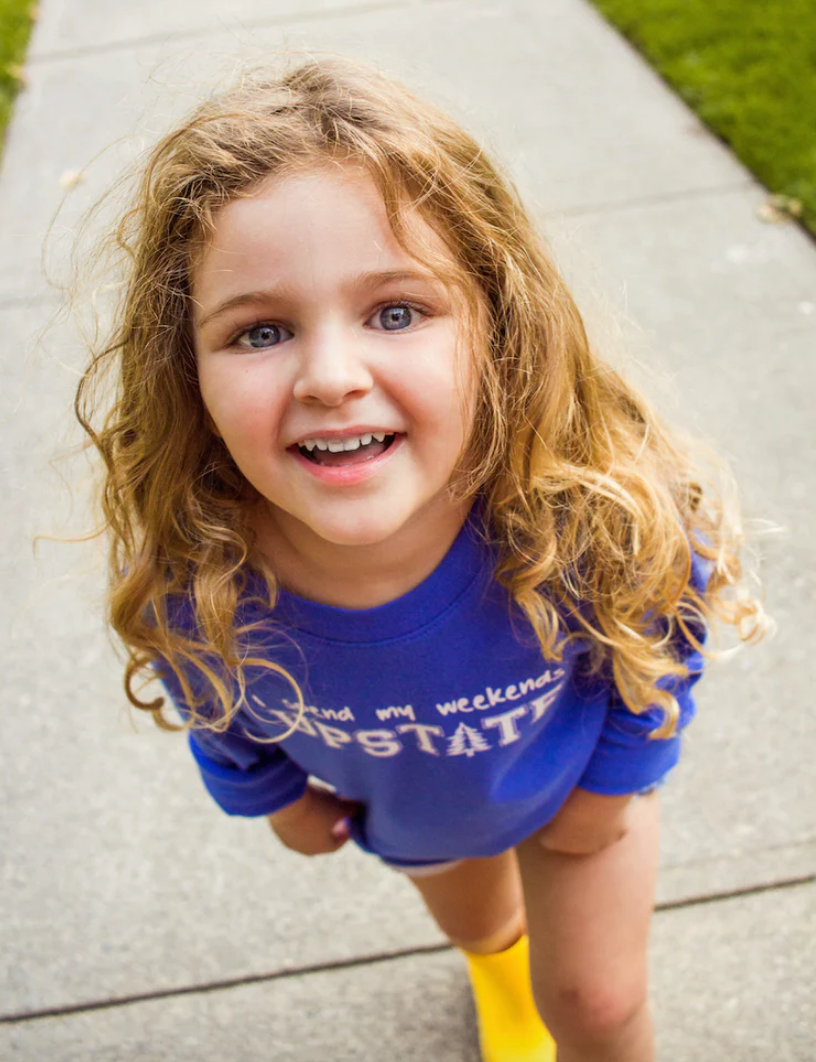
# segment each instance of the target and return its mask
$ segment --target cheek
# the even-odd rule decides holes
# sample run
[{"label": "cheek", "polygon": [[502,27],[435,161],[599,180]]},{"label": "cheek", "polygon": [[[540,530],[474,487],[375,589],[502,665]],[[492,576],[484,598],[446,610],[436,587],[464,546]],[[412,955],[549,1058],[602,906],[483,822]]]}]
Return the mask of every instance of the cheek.
[{"label": "cheek", "polygon": [[473,404],[458,382],[449,379],[426,380],[424,387],[414,389],[414,415],[417,431],[417,443],[426,448],[433,458],[447,467],[455,458],[468,437],[473,417]]},{"label": "cheek", "polygon": [[251,372],[232,366],[225,368],[210,364],[199,369],[199,384],[203,402],[216,430],[232,453],[242,449],[260,435],[269,437],[274,425],[276,410],[267,389],[260,385]]},{"label": "cheek", "polygon": [[440,380],[435,396],[441,420],[445,423],[448,440],[462,443],[470,432],[474,417],[476,405],[476,393],[474,373],[471,366],[462,364],[452,371],[444,382]]},{"label": "cheek", "polygon": [[421,352],[409,369],[400,372],[400,386],[419,418],[435,423],[445,438],[468,431],[473,418],[476,397],[474,352],[467,347],[458,350],[452,328],[451,334],[443,337],[443,342],[429,350]]}]

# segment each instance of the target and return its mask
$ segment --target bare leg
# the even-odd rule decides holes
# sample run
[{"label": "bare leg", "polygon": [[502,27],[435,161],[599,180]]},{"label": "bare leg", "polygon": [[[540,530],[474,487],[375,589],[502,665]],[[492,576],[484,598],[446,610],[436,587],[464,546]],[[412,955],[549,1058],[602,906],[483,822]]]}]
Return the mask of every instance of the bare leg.
[{"label": "bare leg", "polygon": [[538,1009],[557,1042],[559,1062],[654,1062],[652,1025],[648,1005],[647,945],[658,859],[659,795],[654,793],[633,802],[628,833],[621,840],[592,856],[575,856],[548,851],[532,836],[517,848],[529,925],[533,989]]},{"label": "bare leg", "polygon": [[411,879],[443,933],[457,946],[467,951],[483,954],[501,951],[516,942],[525,931],[524,898],[515,850],[511,850],[496,856],[465,860],[454,868],[435,874]]},{"label": "bare leg", "polygon": [[451,941],[464,951],[478,1018],[480,1050],[483,1062],[555,1062],[555,1047],[537,1012],[531,989],[523,893],[516,854],[512,850],[494,857],[468,860],[446,871],[412,879],[438,924]]}]

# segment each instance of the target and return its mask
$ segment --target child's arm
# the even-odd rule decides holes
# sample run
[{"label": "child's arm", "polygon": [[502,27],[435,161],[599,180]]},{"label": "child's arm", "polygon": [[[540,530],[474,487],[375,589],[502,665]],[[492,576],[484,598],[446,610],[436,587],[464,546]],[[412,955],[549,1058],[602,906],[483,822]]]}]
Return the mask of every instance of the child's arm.
[{"label": "child's arm", "polygon": [[[577,855],[592,855],[614,844],[626,835],[632,808],[632,796],[660,780],[677,762],[680,752],[681,732],[695,714],[693,688],[702,672],[703,656],[685,638],[679,637],[676,645],[678,656],[690,670],[686,679],[668,679],[665,683],[677,700],[680,711],[678,733],[671,739],[650,739],[650,735],[663,721],[663,712],[653,707],[638,715],[629,712],[615,687],[610,687],[606,722],[595,751],[582,777],[554,818],[535,835],[542,845],[551,851]],[[692,558],[691,585],[700,593],[704,593],[710,572],[710,563],[693,553]],[[706,629],[694,624],[694,635],[701,642],[705,641]]]},{"label": "child's arm", "polygon": [[[627,708],[616,688],[611,683],[608,692],[609,701],[605,723],[594,753],[578,783],[557,814],[537,835],[543,846],[551,850],[571,854],[593,854],[619,841],[627,832],[634,794],[643,792],[662,780],[676,764],[680,756],[681,734],[695,714],[694,687],[703,669],[703,656],[684,636],[678,635],[675,645],[677,656],[690,669],[687,678],[667,677],[659,683],[674,694],[680,710],[677,731],[672,738],[652,739],[651,734],[665,721],[662,710],[653,706],[636,715]],[[693,553],[691,584],[700,594],[705,591],[710,565]],[[697,641],[704,643],[707,629],[698,624],[690,624]]]},{"label": "child's arm", "polygon": [[[227,814],[249,817],[263,817],[298,800],[307,788],[308,774],[289,758],[278,744],[255,741],[244,732],[240,717],[236,717],[225,731],[192,728],[188,733],[188,744],[205,787],[213,799]],[[189,720],[191,713],[180,683],[168,665],[158,670],[160,679],[182,719]]]},{"label": "child's arm", "polygon": [[553,819],[536,835],[541,844],[549,850],[574,855],[589,855],[600,851],[621,839],[627,832],[628,814],[632,798],[631,794],[612,796],[595,793],[576,787]]},{"label": "child's arm", "polygon": [[[309,785],[307,772],[290,759],[280,745],[255,741],[243,731],[240,721],[236,721],[225,730],[218,732],[205,729],[191,730],[188,735],[188,743],[205,786],[215,801],[228,814],[252,817],[266,816],[277,836],[286,847],[307,855],[335,852],[350,838],[345,821],[359,806]],[[166,667],[158,674],[182,718],[189,718],[190,711],[185,702],[181,686],[172,670]]]}]

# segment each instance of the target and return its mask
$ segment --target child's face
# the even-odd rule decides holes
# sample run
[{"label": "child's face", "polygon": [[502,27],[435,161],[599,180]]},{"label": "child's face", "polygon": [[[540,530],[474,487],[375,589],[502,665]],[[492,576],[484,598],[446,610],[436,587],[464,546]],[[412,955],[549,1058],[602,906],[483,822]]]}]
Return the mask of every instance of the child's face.
[{"label": "child's face", "polygon": [[[435,519],[449,506],[445,490],[467,437],[472,419],[474,384],[471,349],[460,339],[461,301],[397,244],[381,199],[371,180],[356,169],[338,167],[280,178],[261,187],[254,196],[230,202],[217,216],[214,237],[194,271],[195,338],[201,393],[210,416],[241,472],[268,502],[273,518],[292,533],[311,531],[335,544],[364,545],[383,542],[402,528]],[[385,432],[382,443],[372,437],[355,450],[299,449],[298,444],[365,438]],[[418,217],[413,230],[427,248],[447,254],[440,238]]]}]

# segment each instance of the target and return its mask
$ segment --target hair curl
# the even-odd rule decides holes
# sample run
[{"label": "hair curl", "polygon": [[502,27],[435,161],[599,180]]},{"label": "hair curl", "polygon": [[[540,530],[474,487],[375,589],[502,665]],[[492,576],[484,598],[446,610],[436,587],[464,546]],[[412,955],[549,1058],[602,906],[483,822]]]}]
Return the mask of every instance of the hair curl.
[{"label": "hair curl", "polygon": [[[699,649],[696,633],[715,616],[736,626],[743,640],[757,640],[767,625],[760,602],[746,591],[740,559],[743,538],[732,484],[724,469],[720,488],[703,475],[692,445],[670,431],[641,396],[590,349],[580,313],[509,180],[452,119],[377,72],[350,60],[311,58],[276,77],[253,75],[200,106],[183,125],[156,144],[143,167],[134,199],[105,249],[125,268],[120,300],[106,341],[94,346],[76,397],[76,415],[104,461],[101,506],[110,540],[109,621],[128,651],[124,683],[129,699],[164,728],[177,729],[162,715],[162,699],[141,700],[135,682],[161,660],[170,664],[193,708],[191,723],[223,730],[245,698],[247,666],[267,667],[289,677],[304,708],[295,679],[251,645],[254,628],[235,621],[249,568],[262,574],[273,611],[278,587],[273,570],[255,551],[246,515],[256,496],[208,423],[199,390],[190,321],[190,274],[222,207],[272,177],[344,160],[365,168],[380,190],[397,240],[413,252],[409,212],[415,210],[442,237],[453,261],[429,263],[438,275],[464,292],[472,311],[486,313],[488,342],[477,353],[479,386],[472,432],[450,487],[452,499],[484,494],[492,539],[501,551],[496,576],[524,611],[547,657],[559,660],[569,618],[592,636],[595,667],[609,666],[624,702],[634,713],[658,703],[666,712],[658,737],[675,731],[678,703],[656,684],[662,676],[688,674],[673,648],[678,632]],[[714,563],[706,591],[701,596],[690,584],[691,549]],[[174,621],[173,600],[191,602],[198,629],[185,631]],[[105,402],[101,383],[111,372],[116,379],[113,402]],[[218,713],[200,711],[204,690],[221,707]]]}]

